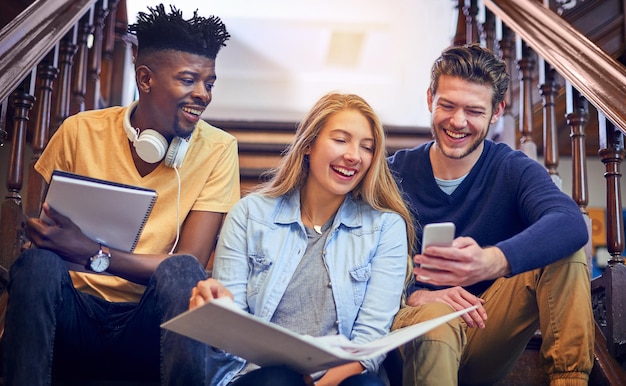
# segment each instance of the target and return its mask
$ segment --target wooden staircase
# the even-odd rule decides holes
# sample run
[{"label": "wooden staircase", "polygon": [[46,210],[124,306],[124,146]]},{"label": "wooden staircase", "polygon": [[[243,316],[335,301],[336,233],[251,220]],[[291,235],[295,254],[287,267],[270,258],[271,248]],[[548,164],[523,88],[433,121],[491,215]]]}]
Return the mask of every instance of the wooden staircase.
[{"label": "wooden staircase", "polygon": [[[116,66],[127,50],[125,0],[41,0],[37,1],[19,0],[0,3],[0,141],[11,145],[11,155],[6,176],[7,193],[2,202],[0,233],[0,332],[6,303],[6,270],[18,255],[24,240],[19,226],[22,213],[38,213],[42,185],[32,167],[51,134],[65,117],[80,110],[119,104],[123,72]],[[603,73],[604,81],[583,77],[585,83],[603,85],[602,90],[566,88],[566,74],[555,73],[557,87],[546,95],[539,91],[539,71],[524,67],[524,63],[539,62],[542,36],[556,33],[550,24],[537,27],[533,20],[544,21],[541,11],[533,18],[525,18],[526,10],[515,9],[516,2],[501,0],[485,0],[486,18],[484,25],[477,22],[478,0],[458,0],[459,20],[455,42],[462,43],[481,40],[489,47],[500,52],[510,65],[513,82],[508,100],[509,112],[514,118],[518,142],[535,142],[549,171],[560,155],[572,156],[577,177],[572,196],[584,212],[586,205],[584,157],[600,153],[607,170],[607,237],[612,259],[605,275],[592,283],[596,323],[596,361],[589,385],[626,385],[626,269],[620,256],[624,249],[624,237],[620,191],[620,164],[624,156],[623,137],[626,132],[626,124],[617,126],[598,119],[599,113],[621,123],[626,111],[622,111],[626,93],[611,74],[616,70],[620,75],[624,69],[614,70],[611,63]],[[296,122],[209,121],[238,138],[242,191],[244,195],[263,179],[262,173],[275,166],[295,132]],[[624,58],[624,0],[584,0],[560,16],[616,60]],[[541,337],[536,335],[512,373],[497,385],[546,385],[547,380],[539,367],[539,348]],[[424,128],[386,126],[388,154],[429,141],[430,136]],[[571,69],[580,61],[590,60],[586,52],[566,52],[559,56]],[[2,45],[10,39],[22,39],[26,52],[16,44],[16,53]],[[522,37],[524,58],[516,58],[515,36]],[[87,49],[86,37],[92,30],[96,36],[94,48]],[[502,36],[496,36],[496,17],[504,22]],[[42,28],[31,21],[40,19],[53,24],[48,28]],[[597,103],[595,97],[608,90],[609,95],[599,99],[608,103]],[[573,106],[566,104],[569,92],[576,96]],[[544,116],[552,117],[555,124],[546,126]],[[53,5],[64,12],[52,12],[46,7]],[[556,10],[559,2],[550,0],[551,9]],[[546,56],[546,63],[558,62],[553,57]],[[528,99],[520,90],[530,91],[533,95]],[[606,63],[594,62],[593,66],[605,68]],[[589,109],[587,100],[600,105]],[[30,38],[19,31],[33,31]],[[35,17],[38,10],[47,17]],[[616,100],[621,108],[610,104]],[[526,107],[527,100],[536,102]],[[87,84],[100,86],[96,90]]]}]

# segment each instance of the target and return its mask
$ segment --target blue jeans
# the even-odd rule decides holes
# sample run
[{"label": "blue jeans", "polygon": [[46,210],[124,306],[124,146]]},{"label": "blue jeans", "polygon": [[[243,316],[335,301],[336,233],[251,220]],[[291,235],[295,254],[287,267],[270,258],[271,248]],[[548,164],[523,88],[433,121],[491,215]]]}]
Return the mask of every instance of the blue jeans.
[{"label": "blue jeans", "polygon": [[[303,375],[285,366],[269,366],[259,368],[248,373],[233,382],[231,386],[306,386]],[[353,375],[340,382],[338,386],[385,386],[384,382],[376,376],[365,373]]]},{"label": "blue jeans", "polygon": [[208,360],[208,346],[196,341],[160,328],[160,324],[186,310],[192,287],[207,277],[204,267],[193,256],[185,255],[172,256],[161,263],[151,278],[139,303],[114,303],[77,291],[73,286],[66,265],[60,257],[48,250],[30,249],[21,255],[10,269],[9,298],[5,325],[4,380],[6,385],[50,385],[52,380],[114,379],[156,381],[166,385],[207,385],[217,371]]}]

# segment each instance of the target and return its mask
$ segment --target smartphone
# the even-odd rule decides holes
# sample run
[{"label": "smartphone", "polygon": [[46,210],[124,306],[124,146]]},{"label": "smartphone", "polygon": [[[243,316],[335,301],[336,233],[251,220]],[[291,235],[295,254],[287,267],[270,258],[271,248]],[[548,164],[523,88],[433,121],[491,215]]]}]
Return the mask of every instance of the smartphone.
[{"label": "smartphone", "polygon": [[455,235],[455,224],[451,222],[443,222],[441,223],[432,223],[425,225],[423,230],[422,245],[422,253],[427,246],[441,246],[445,247],[451,245]]}]

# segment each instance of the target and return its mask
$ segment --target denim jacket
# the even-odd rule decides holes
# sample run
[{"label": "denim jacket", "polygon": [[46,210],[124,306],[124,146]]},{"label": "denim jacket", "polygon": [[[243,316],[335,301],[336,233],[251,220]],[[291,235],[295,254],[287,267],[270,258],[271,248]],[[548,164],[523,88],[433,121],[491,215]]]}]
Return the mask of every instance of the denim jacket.
[{"label": "denim jacket", "polygon": [[[337,212],[325,245],[323,256],[332,284],[332,290],[337,310],[339,332],[354,342],[362,343],[374,340],[386,334],[399,307],[407,266],[408,249],[405,223],[399,214],[375,210],[363,201],[355,201],[349,194]],[[277,198],[272,198],[257,194],[250,194],[239,201],[229,213],[220,233],[213,269],[213,277],[222,283],[233,293],[236,304],[250,313],[267,321],[271,319],[307,246],[307,236],[300,214],[300,194],[296,192]],[[376,373],[384,356],[361,362],[368,372]],[[227,365],[233,370],[227,379],[218,380],[227,383],[245,364],[239,357]]]}]

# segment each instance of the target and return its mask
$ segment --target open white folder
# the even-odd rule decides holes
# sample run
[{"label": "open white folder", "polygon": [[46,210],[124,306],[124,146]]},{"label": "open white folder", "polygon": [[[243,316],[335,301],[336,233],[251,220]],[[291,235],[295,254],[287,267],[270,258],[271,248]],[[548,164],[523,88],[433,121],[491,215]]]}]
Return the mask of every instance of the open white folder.
[{"label": "open white folder", "polygon": [[186,312],[162,324],[161,327],[189,337],[243,358],[260,366],[279,365],[286,365],[303,373],[310,373],[354,361],[369,359],[388,352],[444,323],[476,308],[476,306],[394,331],[376,340],[363,344],[352,343],[343,335],[316,337],[298,334],[280,326],[260,319],[240,309],[228,298],[219,298],[195,309]]}]

